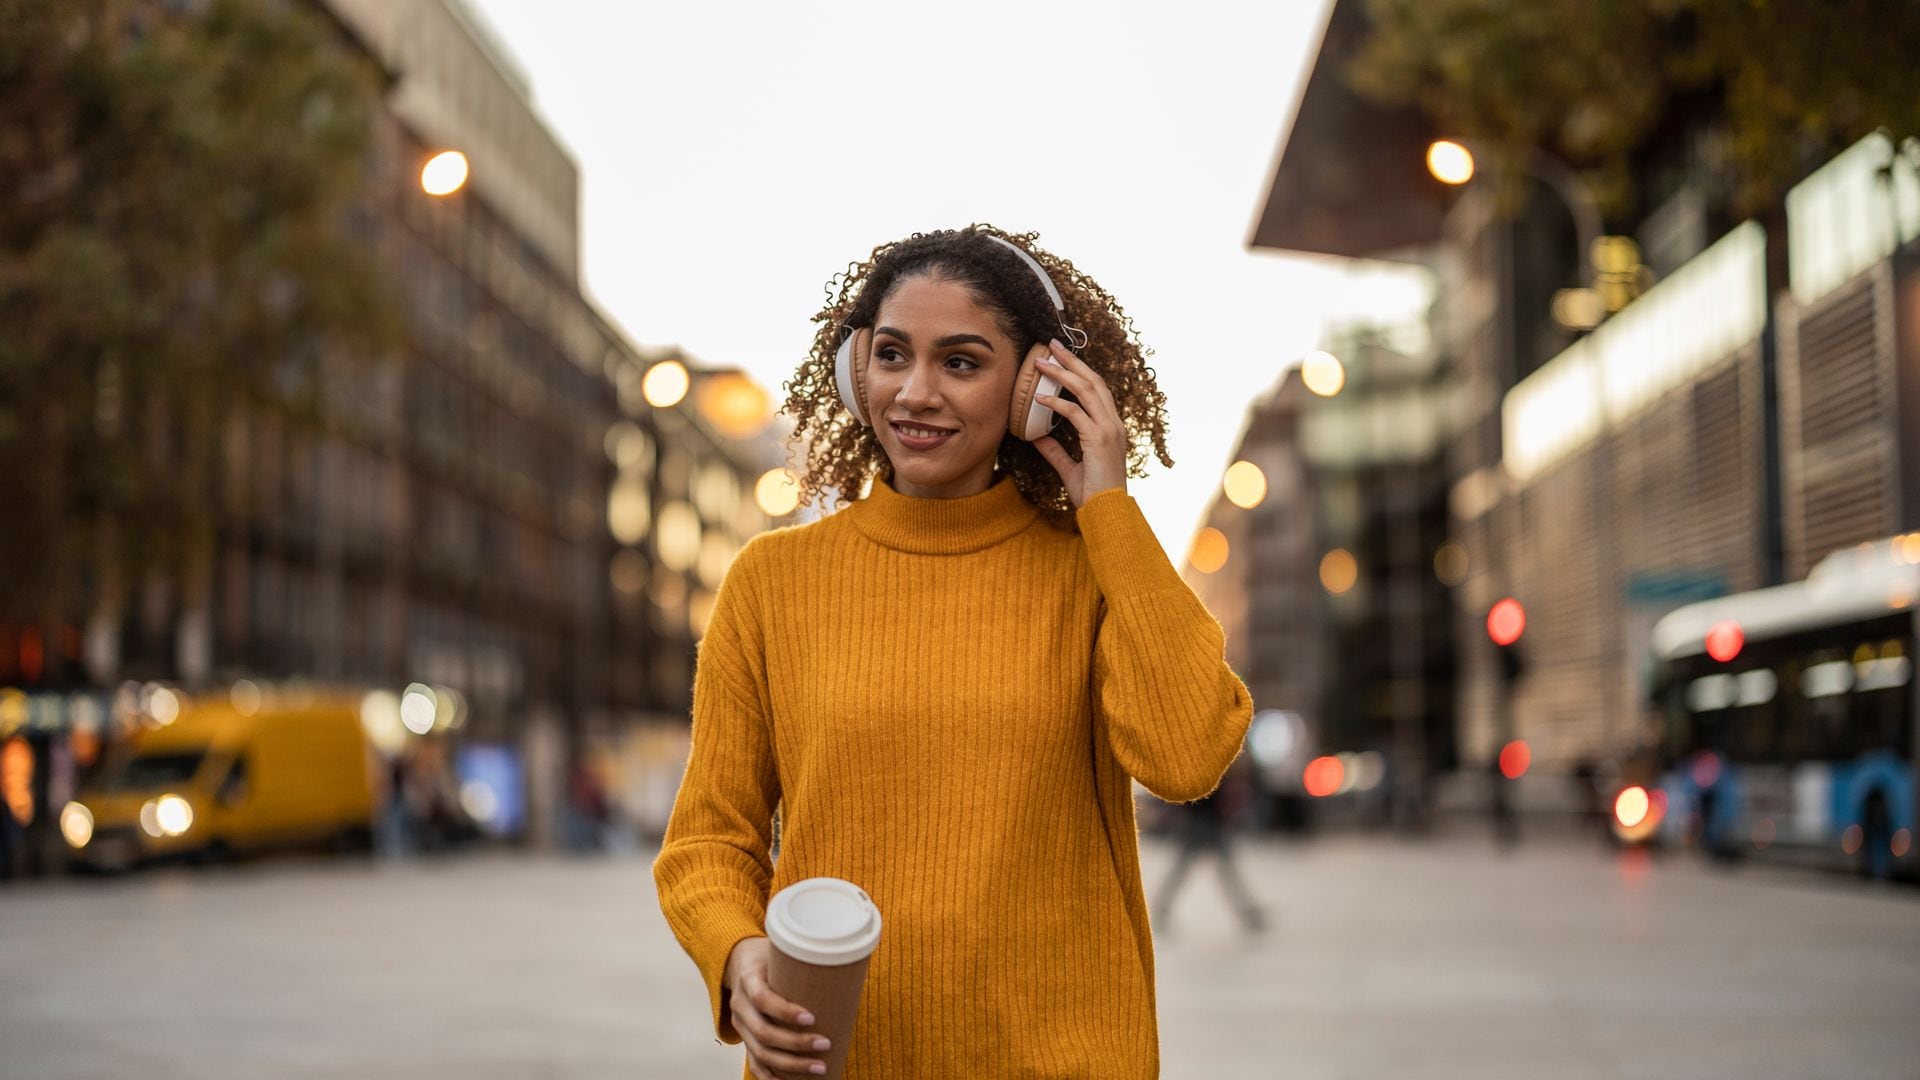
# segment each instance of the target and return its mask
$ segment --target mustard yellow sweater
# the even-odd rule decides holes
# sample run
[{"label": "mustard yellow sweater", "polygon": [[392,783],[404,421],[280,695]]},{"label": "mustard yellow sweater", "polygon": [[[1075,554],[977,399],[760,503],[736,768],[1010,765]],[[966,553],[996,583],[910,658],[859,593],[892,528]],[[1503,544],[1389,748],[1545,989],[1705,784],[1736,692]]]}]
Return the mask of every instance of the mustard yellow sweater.
[{"label": "mustard yellow sweater", "polygon": [[[1004,476],[985,492],[956,500],[905,497],[877,478],[869,496],[822,520],[755,536],[729,569],[697,656],[690,756],[654,869],[663,914],[705,980],[719,1041],[739,1044],[722,970],[735,943],[763,931],[768,896],[808,876],[837,876],[862,886],[884,917],[846,1064],[846,1080],[953,1077],[1146,1079],[1160,1072],[1153,956],[1129,776],[1166,801],[1191,801],[1213,790],[1240,749],[1253,711],[1248,689],[1224,661],[1224,632],[1168,560],[1131,494],[1116,489],[1098,493],[1076,512],[1079,533],[1053,528]],[[778,862],[770,858],[777,804],[781,831]]]}]

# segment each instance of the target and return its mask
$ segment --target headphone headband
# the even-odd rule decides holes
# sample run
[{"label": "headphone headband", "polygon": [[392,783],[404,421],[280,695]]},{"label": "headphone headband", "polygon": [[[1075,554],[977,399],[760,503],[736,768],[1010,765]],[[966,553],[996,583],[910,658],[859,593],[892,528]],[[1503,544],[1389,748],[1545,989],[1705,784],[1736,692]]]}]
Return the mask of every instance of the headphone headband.
[{"label": "headphone headband", "polygon": [[1084,332],[1065,323],[1064,318],[1065,307],[1063,298],[1047,272],[1031,255],[1013,243],[993,234],[983,234],[988,239],[1005,246],[1020,258],[1031,269],[1041,282],[1060,318],[1060,324],[1071,348],[1078,350],[1085,348],[1087,337]]},{"label": "headphone headband", "polygon": [[986,238],[1008,248],[1029,266],[1042,283],[1053,304],[1057,311],[1064,311],[1063,299],[1051,279],[1044,269],[1030,254],[1003,238],[987,233]]}]

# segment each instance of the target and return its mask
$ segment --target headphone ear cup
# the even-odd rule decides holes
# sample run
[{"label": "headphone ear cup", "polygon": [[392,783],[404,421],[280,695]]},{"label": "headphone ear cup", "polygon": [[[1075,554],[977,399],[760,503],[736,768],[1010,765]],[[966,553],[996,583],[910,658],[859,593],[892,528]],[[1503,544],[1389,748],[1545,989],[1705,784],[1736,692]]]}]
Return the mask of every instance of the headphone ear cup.
[{"label": "headphone ear cup", "polygon": [[856,421],[865,426],[872,426],[867,400],[865,373],[871,340],[871,329],[860,328],[844,338],[836,352],[835,367],[837,389],[842,402]]},{"label": "headphone ear cup", "polygon": [[1009,415],[1008,431],[1015,437],[1030,442],[1051,432],[1056,415],[1050,406],[1035,400],[1037,394],[1059,395],[1060,383],[1045,373],[1040,363],[1041,358],[1051,354],[1047,344],[1039,343],[1030,350],[1016,376]]}]

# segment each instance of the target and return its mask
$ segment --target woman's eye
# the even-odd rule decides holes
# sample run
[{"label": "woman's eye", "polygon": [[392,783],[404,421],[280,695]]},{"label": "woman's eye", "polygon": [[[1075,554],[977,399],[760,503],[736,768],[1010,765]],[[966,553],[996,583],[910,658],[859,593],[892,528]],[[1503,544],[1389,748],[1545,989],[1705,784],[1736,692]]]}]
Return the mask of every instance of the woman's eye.
[{"label": "woman's eye", "polygon": [[[873,354],[874,358],[892,363],[900,358],[898,349],[892,346],[884,346],[875,350]],[[957,361],[967,365],[969,369],[978,367],[979,365],[963,354],[956,354],[948,358],[948,362]]]}]

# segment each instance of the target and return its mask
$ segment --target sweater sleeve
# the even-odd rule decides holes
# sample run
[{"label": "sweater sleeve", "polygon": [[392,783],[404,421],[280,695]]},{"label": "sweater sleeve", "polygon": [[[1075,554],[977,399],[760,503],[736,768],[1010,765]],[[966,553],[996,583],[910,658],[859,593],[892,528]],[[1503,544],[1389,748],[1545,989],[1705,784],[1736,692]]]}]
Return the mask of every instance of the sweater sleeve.
[{"label": "sweater sleeve", "polygon": [[718,1041],[729,1045],[743,1042],[730,1017],[730,990],[723,985],[724,966],[735,944],[748,937],[762,936],[773,866],[771,859],[772,816],[780,795],[764,688],[764,649],[748,557],[756,545],[748,543],[725,576],[697,654],[692,699],[690,756],[653,869],[663,915],[706,982]]},{"label": "sweater sleeve", "polygon": [[1225,661],[1225,630],[1173,567],[1132,495],[1119,488],[1098,493],[1076,511],[1076,518],[1104,604],[1095,646],[1093,685],[1096,720],[1119,764],[1158,798],[1170,802],[1188,802],[1212,792],[1241,749],[1253,712],[1251,694]]}]

